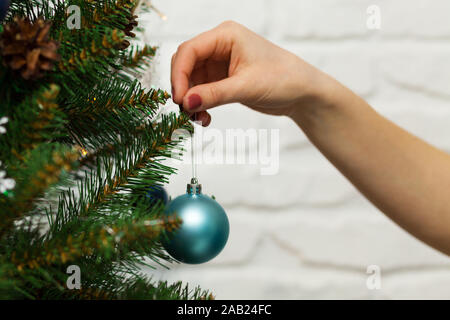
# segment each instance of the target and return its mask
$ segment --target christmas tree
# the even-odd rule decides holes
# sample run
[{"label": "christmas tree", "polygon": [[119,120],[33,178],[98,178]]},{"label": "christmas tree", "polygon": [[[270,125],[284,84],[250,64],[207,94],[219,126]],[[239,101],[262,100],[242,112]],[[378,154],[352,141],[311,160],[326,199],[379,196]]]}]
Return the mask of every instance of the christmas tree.
[{"label": "christmas tree", "polygon": [[[197,288],[192,290],[180,282],[172,284],[155,281],[139,272],[142,265],[166,264],[173,260],[162,248],[161,241],[168,232],[179,227],[181,219],[163,214],[165,207],[163,201],[148,201],[149,188],[163,185],[175,170],[164,164],[164,159],[173,155],[178,143],[170,138],[176,129],[193,130],[187,115],[163,114],[161,108],[171,96],[166,91],[153,88],[145,89],[136,78],[152,60],[157,47],[133,45],[133,40],[139,32],[136,13],[150,8],[137,0],[2,0],[0,17],[3,21],[0,30],[0,161],[0,299],[207,299],[213,296]],[[80,284],[67,281],[78,269]]]}]

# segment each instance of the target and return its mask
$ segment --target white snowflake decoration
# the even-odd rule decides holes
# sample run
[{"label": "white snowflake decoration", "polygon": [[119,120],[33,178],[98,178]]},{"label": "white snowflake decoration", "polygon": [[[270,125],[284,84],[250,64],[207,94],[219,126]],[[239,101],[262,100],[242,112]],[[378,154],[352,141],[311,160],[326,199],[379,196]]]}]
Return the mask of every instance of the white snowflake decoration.
[{"label": "white snowflake decoration", "polygon": [[[3,193],[14,188],[15,186],[15,180],[10,178],[5,178],[6,176],[6,172],[4,171],[0,171],[0,193]],[[0,160],[0,167],[1,165],[2,164]]]},{"label": "white snowflake decoration", "polygon": [[0,134],[2,134],[6,133],[6,129],[3,125],[7,123],[8,123],[9,119],[7,117],[3,117],[1,118],[0,119]]},{"label": "white snowflake decoration", "polygon": [[[6,172],[4,171],[0,171],[0,194],[2,194],[9,190],[13,189],[15,186],[15,180],[10,178],[6,178]],[[0,134],[4,134],[6,133],[6,129],[3,125],[7,123],[8,123],[9,119],[7,117],[3,117],[1,118],[0,119]],[[1,167],[2,163],[0,160],[0,165]]]}]

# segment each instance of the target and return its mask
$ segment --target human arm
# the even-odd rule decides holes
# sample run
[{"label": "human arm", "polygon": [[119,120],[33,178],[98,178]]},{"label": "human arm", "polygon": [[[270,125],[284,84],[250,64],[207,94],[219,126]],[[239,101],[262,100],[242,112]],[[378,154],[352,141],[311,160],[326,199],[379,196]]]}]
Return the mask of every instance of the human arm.
[{"label": "human arm", "polygon": [[211,119],[207,109],[232,102],[239,102],[255,110],[269,114],[289,116],[302,129],[314,145],[377,207],[400,226],[432,247],[450,255],[450,196],[450,156],[412,135],[377,113],[372,107],[350,90],[332,78],[291,53],[273,44],[242,26],[232,22],[227,22],[214,29],[206,32],[182,44],[172,59],[172,74],[173,98],[175,103],[182,104],[187,111],[197,113],[197,119],[208,125]]}]

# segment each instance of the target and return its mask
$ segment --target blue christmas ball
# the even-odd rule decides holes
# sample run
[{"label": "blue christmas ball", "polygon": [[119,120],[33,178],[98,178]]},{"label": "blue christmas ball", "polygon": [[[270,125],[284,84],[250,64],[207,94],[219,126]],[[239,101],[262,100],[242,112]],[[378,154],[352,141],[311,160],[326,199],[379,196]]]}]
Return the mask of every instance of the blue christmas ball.
[{"label": "blue christmas ball", "polygon": [[166,215],[172,215],[174,214],[182,220],[181,226],[173,232],[169,233],[167,238],[162,240],[162,244],[166,250],[172,257],[181,262],[191,264],[198,264],[206,262],[217,256],[223,249],[228,239],[229,233],[229,222],[226,214],[223,208],[214,200],[208,196],[197,192],[193,193],[189,192],[172,200],[166,208]]},{"label": "blue christmas ball", "polygon": [[[167,204],[169,200],[169,197],[167,192],[164,187],[157,185],[151,185],[147,190],[145,194],[145,201],[141,200],[143,198],[139,198],[139,200],[143,202],[146,206],[151,207],[158,203],[158,201],[162,201],[165,204]],[[133,206],[136,207],[138,203],[138,201],[137,201],[133,203]]]},{"label": "blue christmas ball", "polygon": [[157,185],[152,185],[148,190],[146,194],[146,198],[152,206],[154,204],[159,200],[160,200],[165,204],[167,204],[169,200],[169,196],[164,187]]},{"label": "blue christmas ball", "polygon": [[10,0],[0,0],[0,23],[6,17],[10,4]]}]

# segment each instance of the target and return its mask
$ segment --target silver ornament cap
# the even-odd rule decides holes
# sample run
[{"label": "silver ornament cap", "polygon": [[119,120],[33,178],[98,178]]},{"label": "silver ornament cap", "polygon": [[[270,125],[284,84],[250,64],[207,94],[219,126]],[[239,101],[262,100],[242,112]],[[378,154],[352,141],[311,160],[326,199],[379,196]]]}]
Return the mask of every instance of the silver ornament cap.
[{"label": "silver ornament cap", "polygon": [[202,189],[202,185],[198,183],[198,179],[194,177],[194,178],[191,179],[191,182],[187,184],[187,193],[190,194],[201,194]]}]

